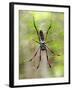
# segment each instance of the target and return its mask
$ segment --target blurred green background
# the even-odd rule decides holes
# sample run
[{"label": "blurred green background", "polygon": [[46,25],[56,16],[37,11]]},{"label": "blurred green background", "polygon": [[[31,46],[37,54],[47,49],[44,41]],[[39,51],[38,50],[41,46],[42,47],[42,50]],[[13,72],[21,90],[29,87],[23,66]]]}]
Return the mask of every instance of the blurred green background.
[{"label": "blurred green background", "polygon": [[[63,77],[64,75],[64,13],[62,12],[48,12],[34,11],[30,11],[20,10],[19,13],[19,79],[23,79],[38,78],[42,78],[59,77]],[[49,61],[51,64],[52,68],[49,68],[45,55],[45,52],[40,53],[42,54],[42,58],[40,59],[42,59],[39,67],[38,70],[36,68],[39,62],[39,51],[36,57],[34,58],[32,62],[28,62],[34,54],[37,49],[39,46],[39,44],[33,41],[33,39],[38,41],[38,37],[36,33],[36,31],[34,27],[33,21],[33,17],[34,15],[36,25],[39,31],[42,30],[45,36],[47,30],[48,30],[49,25],[51,25],[51,29],[50,29],[47,37],[47,41],[49,41],[49,43],[47,43],[47,45],[56,55],[51,55],[53,54],[49,51],[48,50]],[[60,55],[61,56],[56,56],[58,55],[56,54]]]}]

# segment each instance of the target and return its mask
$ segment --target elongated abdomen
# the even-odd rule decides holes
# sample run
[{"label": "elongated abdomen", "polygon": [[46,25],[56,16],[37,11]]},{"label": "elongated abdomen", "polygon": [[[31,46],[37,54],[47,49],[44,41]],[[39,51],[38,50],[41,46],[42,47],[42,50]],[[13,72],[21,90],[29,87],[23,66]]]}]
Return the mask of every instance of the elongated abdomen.
[{"label": "elongated abdomen", "polygon": [[42,31],[40,29],[40,38],[43,42],[44,40],[44,35]]}]

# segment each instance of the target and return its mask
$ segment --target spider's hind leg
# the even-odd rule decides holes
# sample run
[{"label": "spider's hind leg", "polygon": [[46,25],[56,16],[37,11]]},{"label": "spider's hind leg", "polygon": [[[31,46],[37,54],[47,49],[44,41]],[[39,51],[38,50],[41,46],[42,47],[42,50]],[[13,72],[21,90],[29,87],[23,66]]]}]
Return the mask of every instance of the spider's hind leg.
[{"label": "spider's hind leg", "polygon": [[39,68],[41,60],[41,48],[40,50],[40,54],[39,59],[39,63],[37,67],[37,70]]},{"label": "spider's hind leg", "polygon": [[38,47],[38,49],[35,53],[34,55],[28,62],[32,61],[35,56],[36,56],[39,49]]},{"label": "spider's hind leg", "polygon": [[48,56],[47,49],[46,50],[46,55],[49,67],[51,68],[51,66],[48,60]]}]

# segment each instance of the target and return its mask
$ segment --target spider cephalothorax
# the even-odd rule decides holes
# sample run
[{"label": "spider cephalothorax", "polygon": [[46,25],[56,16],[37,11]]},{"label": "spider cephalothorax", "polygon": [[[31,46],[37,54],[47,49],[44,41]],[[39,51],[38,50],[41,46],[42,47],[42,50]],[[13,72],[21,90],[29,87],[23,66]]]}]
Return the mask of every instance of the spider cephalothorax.
[{"label": "spider cephalothorax", "polygon": [[49,26],[47,31],[46,34],[45,38],[44,39],[44,34],[42,30],[38,31],[37,26],[36,28],[34,17],[33,18],[33,23],[38,36],[38,41],[33,40],[36,42],[40,44],[40,46],[34,55],[29,61],[32,61],[35,56],[36,56],[39,49],[40,49],[40,56],[39,54],[40,58],[39,56],[39,62],[37,68],[38,70],[41,60],[41,51],[46,51],[46,55],[49,67],[51,68],[51,66],[48,60],[48,48],[53,55],[54,53],[46,44],[47,42],[46,41],[48,32],[51,28],[51,25]]}]

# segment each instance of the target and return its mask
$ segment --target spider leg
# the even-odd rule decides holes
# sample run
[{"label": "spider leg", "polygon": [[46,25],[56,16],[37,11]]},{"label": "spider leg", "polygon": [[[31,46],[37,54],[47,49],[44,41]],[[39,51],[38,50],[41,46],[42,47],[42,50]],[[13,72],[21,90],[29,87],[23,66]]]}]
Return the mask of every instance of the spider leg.
[{"label": "spider leg", "polygon": [[52,53],[55,55],[55,53],[47,46],[46,46],[50,51]]},{"label": "spider leg", "polygon": [[40,41],[40,38],[38,30],[36,26],[34,16],[33,17],[33,21],[34,27],[37,33],[39,41]]},{"label": "spider leg", "polygon": [[38,48],[34,55],[29,61],[32,61],[35,56],[36,56],[39,49],[40,48]]},{"label": "spider leg", "polygon": [[51,27],[51,24],[48,28],[48,30],[47,30],[45,39],[46,41],[47,37],[49,31]]},{"label": "spider leg", "polygon": [[32,40],[34,41],[39,44],[41,44],[39,42],[33,39]]},{"label": "spider leg", "polygon": [[[46,46],[50,51],[52,54],[56,55],[52,50],[47,46]],[[59,55],[57,55],[57,56],[61,56]]]},{"label": "spider leg", "polygon": [[41,48],[40,50],[40,54],[39,59],[39,63],[37,67],[37,70],[39,68],[41,60]]},{"label": "spider leg", "polygon": [[49,67],[51,68],[51,66],[48,60],[48,56],[47,49],[46,50],[46,55]]},{"label": "spider leg", "polygon": [[50,43],[52,40],[48,41],[47,40],[45,44]]}]

